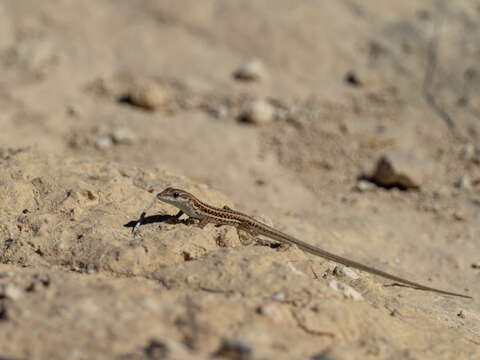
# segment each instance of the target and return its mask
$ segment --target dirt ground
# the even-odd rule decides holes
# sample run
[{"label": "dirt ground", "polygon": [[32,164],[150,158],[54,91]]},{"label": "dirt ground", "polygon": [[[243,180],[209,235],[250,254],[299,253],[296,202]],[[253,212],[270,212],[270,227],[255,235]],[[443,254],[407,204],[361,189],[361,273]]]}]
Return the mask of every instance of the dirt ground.
[{"label": "dirt ground", "polygon": [[[480,7],[477,1],[321,1],[109,0],[88,1],[54,0],[44,1],[2,0],[0,10],[0,359],[475,359],[480,356]],[[177,210],[155,200],[155,194],[169,186],[184,188],[209,204],[236,208],[322,249],[427,285],[473,296],[471,300],[412,289],[305,253],[295,247],[244,245],[233,228],[169,223],[166,219]],[[372,176],[377,163],[383,156],[414,189],[397,179],[387,185]],[[134,237],[131,229],[145,210],[146,218]]]}]

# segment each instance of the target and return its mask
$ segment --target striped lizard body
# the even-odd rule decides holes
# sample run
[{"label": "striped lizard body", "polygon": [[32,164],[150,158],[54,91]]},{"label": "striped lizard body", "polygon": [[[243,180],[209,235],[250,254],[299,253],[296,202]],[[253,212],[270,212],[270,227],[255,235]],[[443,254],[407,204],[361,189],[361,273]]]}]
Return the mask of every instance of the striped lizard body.
[{"label": "striped lizard body", "polygon": [[285,243],[297,246],[304,251],[329,260],[354,268],[409,286],[416,289],[465,298],[473,298],[470,296],[449,291],[442,290],[417,283],[385,272],[349,259],[336,255],[302,241],[275,229],[249,216],[238,211],[233,210],[227,207],[219,208],[208,204],[201,201],[193,195],[183,190],[169,187],[157,194],[157,198],[162,201],[177,207],[180,211],[175,215],[176,219],[185,214],[191,218],[199,220],[199,227],[202,228],[209,223],[217,225],[230,225],[253,236],[262,235],[281,243]]}]

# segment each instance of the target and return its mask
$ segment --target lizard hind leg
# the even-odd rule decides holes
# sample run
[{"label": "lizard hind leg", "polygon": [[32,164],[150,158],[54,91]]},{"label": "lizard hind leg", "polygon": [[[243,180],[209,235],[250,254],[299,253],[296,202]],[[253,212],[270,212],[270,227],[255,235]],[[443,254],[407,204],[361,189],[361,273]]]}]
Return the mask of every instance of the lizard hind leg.
[{"label": "lizard hind leg", "polygon": [[237,225],[236,228],[237,234],[240,241],[244,246],[251,245],[251,244],[256,242],[257,240],[256,236],[257,234],[247,226],[243,225]]},{"label": "lizard hind leg", "polygon": [[271,242],[267,240],[260,239],[258,236],[259,234],[250,227],[249,226],[244,224],[239,224],[236,228],[238,236],[243,245],[250,245],[252,244],[271,247]]}]

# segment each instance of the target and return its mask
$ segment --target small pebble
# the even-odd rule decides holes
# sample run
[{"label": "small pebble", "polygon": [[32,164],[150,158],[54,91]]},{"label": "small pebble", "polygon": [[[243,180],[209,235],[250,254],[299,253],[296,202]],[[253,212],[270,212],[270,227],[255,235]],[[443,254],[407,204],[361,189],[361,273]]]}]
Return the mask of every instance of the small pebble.
[{"label": "small pebble", "polygon": [[66,109],[67,116],[68,115],[73,117],[78,116],[78,112],[76,108],[72,105],[68,105]]},{"label": "small pebble", "polygon": [[214,116],[217,118],[222,119],[227,117],[229,113],[229,111],[227,107],[223,105],[221,105],[217,107],[214,112]]},{"label": "small pebble", "polygon": [[285,301],[285,299],[286,297],[284,292],[275,292],[271,297],[271,299],[276,301],[281,302]]},{"label": "small pebble", "polygon": [[466,174],[462,176],[461,176],[457,182],[456,185],[459,189],[468,190],[470,190],[472,187],[472,183],[470,177]]},{"label": "small pebble", "polygon": [[23,295],[23,291],[19,288],[11,284],[8,284],[4,286],[3,292],[6,297],[12,299],[12,300],[16,300],[20,299]]},{"label": "small pebble", "polygon": [[467,143],[469,144],[466,144],[461,153],[462,158],[467,159],[465,160],[470,160],[474,158],[476,150],[475,147],[475,145],[471,143]]},{"label": "small pebble", "polygon": [[165,105],[168,100],[168,97],[164,89],[158,84],[154,82],[145,82],[136,85],[130,92],[128,95],[130,103],[139,107],[152,111],[158,110],[160,108]]},{"label": "small pebble", "polygon": [[462,311],[464,310],[460,310],[458,314],[456,315],[459,317],[463,319],[465,319],[465,313]]},{"label": "small pebble", "polygon": [[255,181],[256,185],[261,186],[263,186],[267,184],[267,181],[264,179],[260,178]]},{"label": "small pebble", "polygon": [[253,354],[253,350],[251,346],[244,342],[240,340],[232,339],[224,339],[218,350],[214,353],[213,357],[222,357],[224,358],[241,360],[251,359]]},{"label": "small pebble", "polygon": [[349,85],[355,87],[359,87],[363,84],[362,83],[359,79],[357,74],[355,72],[351,71],[350,71],[346,73],[344,77],[344,81]]},{"label": "small pebble", "polygon": [[454,220],[459,221],[465,221],[466,219],[465,215],[459,212],[454,212],[453,215]]},{"label": "small pebble", "polygon": [[285,317],[281,308],[278,303],[270,302],[259,307],[258,312],[259,314],[264,315],[269,318],[276,322],[281,322],[283,321]]},{"label": "small pebble", "polygon": [[262,100],[258,100],[249,104],[245,110],[240,116],[240,121],[257,125],[265,125],[272,122],[275,116],[275,108],[269,102]]},{"label": "small pebble", "polygon": [[110,135],[114,143],[118,144],[122,144],[129,145],[136,143],[137,137],[130,129],[126,128],[117,128],[112,131],[111,135]]},{"label": "small pebble", "polygon": [[418,160],[413,154],[397,152],[392,152],[387,154],[382,155],[378,161],[377,160],[376,168],[371,176],[371,181],[380,186],[389,187],[398,187],[402,189],[418,189],[425,183],[430,176],[430,168],[423,162]]},{"label": "small pebble", "polygon": [[146,297],[139,302],[139,306],[148,310],[156,310],[160,308],[160,305],[158,301],[152,297]]},{"label": "small pebble", "polygon": [[355,190],[362,192],[371,190],[375,188],[376,186],[372,182],[365,180],[359,180],[356,185],[355,188]]},{"label": "small pebble", "polygon": [[233,74],[234,78],[238,80],[247,81],[257,81],[265,77],[265,69],[264,65],[260,60],[256,59],[252,59],[238,68]]},{"label": "small pebble", "polygon": [[144,349],[144,351],[150,359],[164,359],[168,357],[169,352],[169,348],[167,344],[163,341],[158,339],[150,339],[149,343],[147,345]]},{"label": "small pebble", "polygon": [[100,150],[105,150],[111,147],[112,147],[113,143],[112,138],[109,136],[105,135],[100,137],[95,141],[95,147],[99,149]]},{"label": "small pebble", "polygon": [[471,266],[473,269],[480,269],[480,261],[474,263],[472,263]]},{"label": "small pebble", "polygon": [[355,280],[359,278],[359,277],[356,272],[348,267],[346,267],[342,265],[338,265],[334,267],[333,274],[338,275],[346,276],[350,278]]},{"label": "small pebble", "polygon": [[391,310],[389,315],[393,317],[398,315],[399,313],[397,309],[392,309],[394,310]]},{"label": "small pebble", "polygon": [[344,294],[344,296],[352,299],[357,301],[362,300],[363,300],[363,296],[361,294],[351,287],[336,280],[331,280],[329,283],[329,287],[330,287],[335,290]]}]

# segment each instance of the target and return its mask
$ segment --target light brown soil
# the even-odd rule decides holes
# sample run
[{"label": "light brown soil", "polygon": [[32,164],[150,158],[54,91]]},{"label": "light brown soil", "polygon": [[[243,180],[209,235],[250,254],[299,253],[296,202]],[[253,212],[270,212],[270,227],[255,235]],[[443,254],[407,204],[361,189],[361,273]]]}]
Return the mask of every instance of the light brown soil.
[{"label": "light brown soil", "polygon": [[[273,0],[215,1],[131,1],[3,0],[0,7],[0,359],[162,359],[469,359],[480,358],[480,100],[479,93],[480,13],[477,2],[351,0],[326,2]],[[357,277],[333,273],[334,264],[293,247],[244,246],[233,228],[166,223],[165,219],[177,209],[154,201],[156,193],[168,186],[184,188],[210,204],[233,207],[267,221],[280,230],[335,253],[428,285],[472,295],[472,301],[396,286],[380,278],[356,270]],[[371,173],[377,160],[386,152],[412,155],[411,172],[427,174],[418,191],[380,188],[358,191],[358,176]],[[266,100],[275,109],[275,117],[261,126],[238,120],[253,100]],[[242,82],[231,75],[250,59],[259,59],[266,69],[259,79]],[[144,210],[147,220],[133,237],[131,229]]]}]

